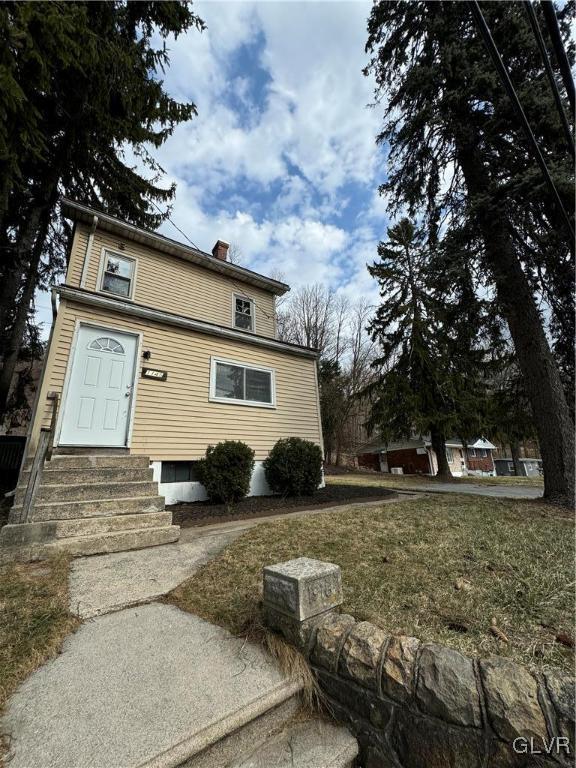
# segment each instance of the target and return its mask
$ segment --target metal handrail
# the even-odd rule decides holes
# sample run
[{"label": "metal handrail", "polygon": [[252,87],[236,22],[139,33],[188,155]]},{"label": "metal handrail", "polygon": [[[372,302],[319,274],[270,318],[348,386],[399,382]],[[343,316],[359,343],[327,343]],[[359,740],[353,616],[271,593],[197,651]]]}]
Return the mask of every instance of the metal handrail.
[{"label": "metal handrail", "polygon": [[21,523],[29,522],[33,507],[33,503],[39,486],[45,461],[51,461],[56,429],[59,399],[58,393],[54,392],[48,392],[47,398],[52,404],[50,428],[41,428],[38,444],[30,470],[30,474],[24,496],[20,518]]}]

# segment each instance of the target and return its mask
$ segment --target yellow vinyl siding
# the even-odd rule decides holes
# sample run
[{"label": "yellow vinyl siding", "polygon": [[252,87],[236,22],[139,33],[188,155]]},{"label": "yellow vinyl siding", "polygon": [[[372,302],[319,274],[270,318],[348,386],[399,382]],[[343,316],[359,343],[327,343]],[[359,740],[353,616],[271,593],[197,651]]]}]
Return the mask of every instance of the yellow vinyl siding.
[{"label": "yellow vinyl siding", "polygon": [[80,287],[81,276],[83,267],[84,256],[86,251],[87,243],[89,235],[89,230],[85,227],[81,225],[76,225],[73,240],[66,277],[66,284]]},{"label": "yellow vinyl siding", "polygon": [[[67,301],[62,301],[58,318],[58,327],[50,353],[35,431],[36,438],[42,418],[48,426],[49,415],[46,393],[50,391],[62,392],[77,319],[84,320],[120,330],[143,333],[143,349],[151,352],[150,367],[168,371],[168,379],[164,382],[138,378],[131,448],[132,453],[148,455],[155,460],[197,459],[203,456],[208,445],[227,439],[246,441],[255,451],[257,460],[263,459],[279,437],[298,436],[321,444],[314,360],[122,315]],[[209,402],[211,355],[239,362],[273,368],[276,381],[276,408]],[[137,370],[140,377],[142,361],[137,361]]]},{"label": "yellow vinyl siding", "polygon": [[[91,250],[85,289],[93,291],[98,290],[99,273],[103,248],[137,259],[133,301],[139,304],[233,328],[232,299],[234,294],[243,294],[253,299],[255,303],[256,326],[255,331],[259,335],[275,337],[275,310],[274,295],[264,290],[167,254],[155,251],[147,247],[131,241],[122,241],[106,232],[96,230]],[[88,230],[85,225],[78,224],[69,271],[71,281],[66,280],[69,285],[79,286]]]}]

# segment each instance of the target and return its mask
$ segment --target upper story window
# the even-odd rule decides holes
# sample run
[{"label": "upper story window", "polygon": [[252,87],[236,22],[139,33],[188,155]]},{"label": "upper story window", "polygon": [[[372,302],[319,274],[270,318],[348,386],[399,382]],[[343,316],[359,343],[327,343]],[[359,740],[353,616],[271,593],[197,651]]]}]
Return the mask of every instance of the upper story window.
[{"label": "upper story window", "polygon": [[134,259],[104,250],[103,257],[100,290],[109,293],[125,298],[133,298],[135,267],[136,263]]},{"label": "upper story window", "polygon": [[233,295],[233,318],[234,326],[237,328],[254,332],[255,328],[255,322],[254,301],[248,297],[237,295]]},{"label": "upper story window", "polygon": [[476,449],[472,448],[470,448],[469,451],[469,456],[472,458],[476,458]]},{"label": "upper story window", "polygon": [[266,368],[212,358],[211,365],[210,390],[210,400],[219,402],[240,404],[265,407],[275,407],[275,385],[274,370]]},{"label": "upper story window", "polygon": [[448,463],[453,463],[454,459],[453,451],[451,447],[446,447],[446,456]]}]

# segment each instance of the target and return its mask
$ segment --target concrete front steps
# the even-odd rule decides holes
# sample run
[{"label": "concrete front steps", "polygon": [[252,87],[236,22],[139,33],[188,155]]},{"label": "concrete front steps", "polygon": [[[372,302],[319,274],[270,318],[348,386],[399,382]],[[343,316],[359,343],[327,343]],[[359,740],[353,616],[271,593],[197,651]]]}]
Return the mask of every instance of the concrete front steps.
[{"label": "concrete front steps", "polygon": [[125,454],[84,453],[53,456],[51,461],[45,463],[29,519],[26,523],[21,522],[22,508],[30,475],[31,459],[26,462],[20,477],[8,523],[0,532],[0,561],[15,559],[20,560],[42,559],[58,552],[67,552],[75,556],[114,552],[160,545],[177,541],[180,531],[179,527],[171,525],[171,513],[164,510],[164,498],[159,495],[148,457]]}]

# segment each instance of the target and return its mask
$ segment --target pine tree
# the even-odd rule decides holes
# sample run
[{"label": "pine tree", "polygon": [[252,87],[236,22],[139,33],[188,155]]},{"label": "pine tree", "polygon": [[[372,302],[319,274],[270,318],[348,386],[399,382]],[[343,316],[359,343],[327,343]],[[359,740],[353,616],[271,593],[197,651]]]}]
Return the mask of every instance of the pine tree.
[{"label": "pine tree", "polygon": [[197,113],[194,104],[180,104],[165,92],[160,75],[169,62],[165,39],[194,27],[203,29],[203,22],[193,13],[191,3],[181,2],[75,2],[3,3],[0,7],[0,32],[6,42],[0,54],[0,289],[0,327],[2,367],[0,374],[0,419],[5,414],[8,391],[20,349],[29,310],[36,289],[62,267],[61,232],[57,218],[57,200],[62,193],[142,226],[156,228],[163,218],[154,203],[168,203],[174,196],[174,185],[164,189],[157,182],[162,170],[150,151],[161,146],[179,123],[190,119]]},{"label": "pine tree", "polygon": [[370,389],[373,400],[370,424],[386,439],[409,438],[413,433],[430,434],[438,465],[438,476],[447,479],[452,477],[446,456],[445,440],[456,427],[454,378],[448,369],[445,316],[429,282],[431,260],[424,233],[406,218],[388,229],[388,239],[378,246],[379,261],[368,267],[370,273],[379,283],[382,300],[368,328],[381,351],[372,365],[381,372]]},{"label": "pine tree", "polygon": [[[572,504],[574,491],[574,431],[558,362],[550,347],[537,301],[540,295],[549,296],[558,351],[564,351],[573,321],[573,244],[568,230],[536,166],[516,116],[478,34],[467,2],[381,2],[374,5],[369,21],[368,50],[373,54],[368,70],[376,76],[377,98],[386,98],[384,127],[377,141],[390,144],[388,180],[381,191],[391,197],[393,210],[406,204],[411,212],[425,205],[430,218],[440,210],[466,224],[472,243],[480,242],[479,256],[472,247],[469,256],[495,287],[498,308],[508,325],[539,437],[545,474],[545,496],[552,501]],[[572,167],[562,130],[522,2],[482,3],[483,10],[547,160],[566,210],[573,211]],[[567,5],[562,21],[565,26],[573,7]],[[562,367],[570,368],[569,358]]]}]

